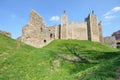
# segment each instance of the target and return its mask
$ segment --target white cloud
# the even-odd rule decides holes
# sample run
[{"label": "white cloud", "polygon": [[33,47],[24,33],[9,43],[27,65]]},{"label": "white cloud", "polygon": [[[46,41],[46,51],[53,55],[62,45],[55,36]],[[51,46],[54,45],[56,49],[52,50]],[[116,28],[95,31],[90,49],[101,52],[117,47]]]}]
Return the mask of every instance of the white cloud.
[{"label": "white cloud", "polygon": [[114,12],[116,12],[120,11],[120,7],[115,7],[111,10]]},{"label": "white cloud", "polygon": [[104,18],[108,20],[112,19],[116,17],[116,15],[112,13],[110,14],[106,14],[108,13],[104,14]]},{"label": "white cloud", "polygon": [[103,17],[106,19],[111,19],[117,17],[114,15],[107,15]]},{"label": "white cloud", "polygon": [[111,12],[108,12],[103,15],[105,16],[111,15]]},{"label": "white cloud", "polygon": [[109,20],[115,18],[116,17],[116,13],[120,11],[120,7],[114,7],[114,8],[107,12],[103,15],[105,19]]},{"label": "white cloud", "polygon": [[57,21],[61,18],[58,16],[52,16],[50,19],[50,21]]}]

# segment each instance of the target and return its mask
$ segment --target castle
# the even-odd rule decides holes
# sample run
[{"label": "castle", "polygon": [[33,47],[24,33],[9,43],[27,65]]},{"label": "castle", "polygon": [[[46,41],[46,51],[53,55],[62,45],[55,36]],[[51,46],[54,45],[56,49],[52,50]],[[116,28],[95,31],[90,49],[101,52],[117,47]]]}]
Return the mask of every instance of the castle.
[{"label": "castle", "polygon": [[97,42],[101,42],[103,41],[102,32],[102,26],[101,22],[99,23],[98,24],[97,17],[94,13],[93,11],[89,14],[87,18],[86,17],[84,22],[69,22],[68,20],[68,16],[64,10],[64,12],[61,17],[61,24],[57,25],[49,26],[48,27],[45,25],[45,21],[44,20],[36,11],[32,10],[30,14],[30,19],[29,23],[24,26],[22,30],[22,33],[21,37],[17,38],[21,41],[25,43],[38,48],[42,47],[46,45],[52,41],[56,39],[71,39],[84,40],[88,40]]}]

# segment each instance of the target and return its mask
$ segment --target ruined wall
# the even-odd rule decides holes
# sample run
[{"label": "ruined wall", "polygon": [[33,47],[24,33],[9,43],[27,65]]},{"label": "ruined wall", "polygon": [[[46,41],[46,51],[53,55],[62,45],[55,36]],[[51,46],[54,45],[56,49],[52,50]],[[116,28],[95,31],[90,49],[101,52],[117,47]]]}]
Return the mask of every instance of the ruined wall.
[{"label": "ruined wall", "polygon": [[4,31],[0,30],[0,34],[2,34],[6,36],[11,37],[11,33]]},{"label": "ruined wall", "polygon": [[39,27],[42,31],[42,28],[45,28],[45,22],[43,18],[41,18],[43,17],[39,15],[36,11],[32,10],[30,14],[30,24],[34,25],[35,27]]},{"label": "ruined wall", "polygon": [[115,48],[117,47],[116,42],[116,40],[114,36],[107,36],[109,37],[104,37],[104,43]]},{"label": "ruined wall", "polygon": [[23,27],[22,31],[22,35],[20,40],[25,43],[35,47],[39,47],[37,48],[42,47],[49,42],[50,38],[49,40],[47,40],[48,38],[46,37],[50,36],[46,33],[50,32],[45,28],[45,21],[44,20],[39,14],[32,10],[30,16],[30,22],[26,25]]},{"label": "ruined wall", "polygon": [[115,36],[116,40],[120,40],[120,30],[119,30],[115,32],[111,35],[114,36]]},{"label": "ruined wall", "polygon": [[54,27],[55,39],[60,39],[61,37],[60,33],[61,35],[61,25],[55,25]]},{"label": "ruined wall", "polygon": [[40,42],[41,44],[40,37],[43,37],[40,35],[40,31],[39,27],[36,27],[32,25],[28,24],[24,26],[22,32],[21,41],[32,46],[36,47],[40,47]]},{"label": "ruined wall", "polygon": [[49,38],[55,40],[53,39],[58,39],[59,37],[59,31],[58,33],[59,29],[59,25],[55,25],[47,27],[48,33],[46,34],[49,34]]},{"label": "ruined wall", "polygon": [[50,26],[46,27],[45,25],[45,21],[44,20],[39,14],[32,10],[30,14],[30,22],[26,25],[23,27],[22,32],[22,36],[17,39],[20,40],[25,43],[38,48],[42,47],[46,45],[55,39],[58,39],[59,37],[59,29],[58,31],[59,27],[58,25]]},{"label": "ruined wall", "polygon": [[87,35],[87,23],[85,22],[70,22],[68,23],[67,32],[67,39],[73,39],[84,40],[88,40]]},{"label": "ruined wall", "polygon": [[116,41],[117,47],[120,48],[120,30],[119,30],[115,32],[111,35],[115,37]]}]

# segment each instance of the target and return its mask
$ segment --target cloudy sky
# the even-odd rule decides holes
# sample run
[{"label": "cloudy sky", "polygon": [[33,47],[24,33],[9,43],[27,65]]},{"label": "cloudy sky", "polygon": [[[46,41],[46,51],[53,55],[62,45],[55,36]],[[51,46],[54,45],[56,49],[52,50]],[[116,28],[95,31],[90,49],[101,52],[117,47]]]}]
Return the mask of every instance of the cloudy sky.
[{"label": "cloudy sky", "polygon": [[120,0],[0,0],[0,30],[8,31],[8,32],[12,33],[12,37],[15,38],[19,37],[20,36],[22,31],[22,27],[27,23],[29,22],[29,15],[31,10],[33,9],[35,10],[45,19],[46,23],[47,26],[56,24],[60,24],[60,18],[64,10],[66,11],[69,17],[69,21],[73,21],[82,22],[84,21],[85,17],[87,17],[89,13],[91,13],[92,10],[94,10],[94,12],[98,17],[98,21],[102,21],[103,27],[103,35],[105,36],[109,36],[114,32],[118,30],[120,30]]}]

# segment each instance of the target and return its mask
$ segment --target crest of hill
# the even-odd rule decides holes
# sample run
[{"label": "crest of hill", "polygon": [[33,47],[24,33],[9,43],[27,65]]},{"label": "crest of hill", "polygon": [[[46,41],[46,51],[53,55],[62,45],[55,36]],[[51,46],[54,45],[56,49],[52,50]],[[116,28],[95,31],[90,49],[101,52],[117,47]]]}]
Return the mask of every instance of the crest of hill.
[{"label": "crest of hill", "polygon": [[68,47],[73,48],[77,48],[81,51],[88,51],[86,52],[91,51],[107,52],[115,51],[118,49],[116,49],[104,44],[104,43],[97,42],[93,42],[86,40],[54,40],[54,41],[49,44],[50,45],[45,46],[45,48],[48,48],[56,50],[65,50],[67,46]]},{"label": "crest of hill", "polygon": [[[77,47],[81,50],[79,51],[93,51],[108,52],[115,51],[118,49],[113,48],[102,43],[97,42],[93,42],[85,40],[55,40],[43,48],[48,48],[52,50],[65,50],[66,48],[66,46],[73,48],[73,47]],[[3,45],[1,46],[0,47],[0,48],[4,50],[9,49],[15,49],[19,47],[28,48],[30,48],[37,49],[33,47],[23,43],[15,40],[11,38],[4,35],[0,34],[0,45]]]}]

